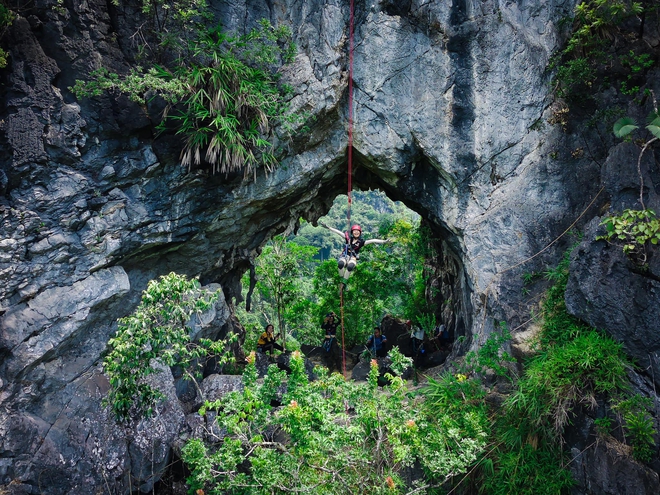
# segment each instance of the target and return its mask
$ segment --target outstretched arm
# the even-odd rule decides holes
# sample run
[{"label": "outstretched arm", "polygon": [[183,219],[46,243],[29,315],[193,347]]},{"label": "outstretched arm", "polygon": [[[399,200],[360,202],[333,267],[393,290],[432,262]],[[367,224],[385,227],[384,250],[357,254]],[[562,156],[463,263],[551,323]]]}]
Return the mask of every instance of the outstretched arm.
[{"label": "outstretched arm", "polygon": [[378,239],[370,239],[365,241],[364,245],[373,244],[383,244],[393,242],[389,239],[384,240]]},{"label": "outstretched arm", "polygon": [[327,226],[325,223],[319,222],[319,226],[320,225],[339,235],[343,238],[345,237],[343,232],[339,230],[332,227]]}]

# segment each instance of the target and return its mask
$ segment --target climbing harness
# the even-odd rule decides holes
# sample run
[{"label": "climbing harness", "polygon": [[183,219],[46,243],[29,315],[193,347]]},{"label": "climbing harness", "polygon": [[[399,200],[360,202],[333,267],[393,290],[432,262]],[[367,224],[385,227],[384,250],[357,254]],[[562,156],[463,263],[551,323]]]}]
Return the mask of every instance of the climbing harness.
[{"label": "climbing harness", "polygon": [[[352,171],[353,123],[353,53],[354,31],[354,0],[350,0],[349,31],[349,64],[348,87],[348,154],[347,158],[348,162],[348,189],[347,196],[348,200],[347,213],[348,226],[350,230],[351,222],[352,184]],[[342,373],[346,379],[346,368],[345,334],[344,319],[344,308],[343,295],[345,284],[340,281],[340,306],[341,322],[342,344]]]}]

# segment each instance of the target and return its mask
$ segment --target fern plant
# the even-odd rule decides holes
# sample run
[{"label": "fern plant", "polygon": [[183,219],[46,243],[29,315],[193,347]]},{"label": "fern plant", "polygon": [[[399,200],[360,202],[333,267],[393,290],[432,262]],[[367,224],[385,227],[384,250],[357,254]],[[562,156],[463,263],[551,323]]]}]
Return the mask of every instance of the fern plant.
[{"label": "fern plant", "polygon": [[630,439],[632,449],[633,457],[642,462],[648,462],[652,459],[655,449],[655,441],[654,436],[657,432],[653,427],[654,422],[652,417],[647,410],[652,408],[653,402],[650,398],[636,394],[628,397],[613,406],[613,408],[622,419]]}]

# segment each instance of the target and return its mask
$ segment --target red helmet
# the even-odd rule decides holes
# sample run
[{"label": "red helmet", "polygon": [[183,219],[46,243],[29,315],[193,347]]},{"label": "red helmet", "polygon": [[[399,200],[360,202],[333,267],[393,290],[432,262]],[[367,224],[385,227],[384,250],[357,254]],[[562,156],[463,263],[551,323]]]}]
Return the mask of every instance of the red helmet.
[{"label": "red helmet", "polygon": [[362,230],[360,226],[356,224],[351,227],[351,232],[355,230],[357,230],[361,232]]}]

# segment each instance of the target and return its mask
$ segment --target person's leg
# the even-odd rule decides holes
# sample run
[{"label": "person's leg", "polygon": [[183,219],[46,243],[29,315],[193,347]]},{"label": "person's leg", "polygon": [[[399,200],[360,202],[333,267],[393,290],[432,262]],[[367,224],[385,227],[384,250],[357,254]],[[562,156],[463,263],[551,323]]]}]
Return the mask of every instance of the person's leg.
[{"label": "person's leg", "polygon": [[347,258],[343,255],[338,259],[338,268],[339,276],[341,277],[345,277],[346,266],[347,262]]}]

